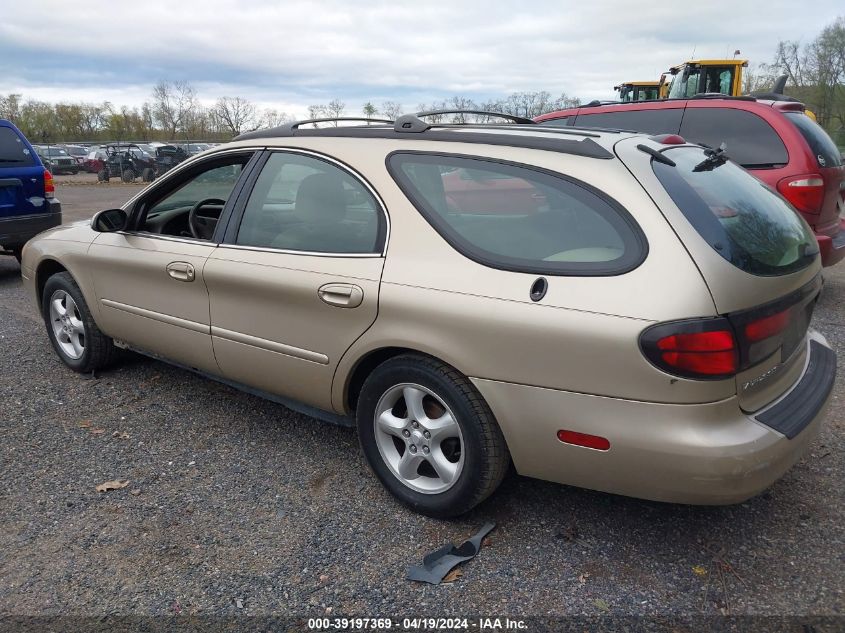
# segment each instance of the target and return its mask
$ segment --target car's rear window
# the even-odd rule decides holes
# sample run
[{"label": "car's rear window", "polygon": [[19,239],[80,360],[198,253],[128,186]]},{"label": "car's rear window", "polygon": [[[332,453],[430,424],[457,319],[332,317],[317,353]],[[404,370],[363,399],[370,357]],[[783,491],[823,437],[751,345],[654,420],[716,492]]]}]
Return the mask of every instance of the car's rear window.
[{"label": "car's rear window", "polygon": [[820,167],[837,167],[842,165],[841,153],[836,145],[824,129],[802,112],[786,112],[786,116],[797,128],[809,145]]},{"label": "car's rear window", "polygon": [[695,147],[680,147],[665,151],[663,155],[675,162],[675,166],[653,160],[654,172],[674,201],[690,222],[715,251],[738,268],[755,275],[773,276],[791,273],[809,265],[819,252],[817,243],[807,224],[784,199],[733,162]]},{"label": "car's rear window", "polygon": [[12,167],[33,166],[35,163],[32,153],[16,132],[12,129],[4,126],[0,126],[0,168],[5,167]]},{"label": "car's rear window", "polygon": [[550,171],[506,162],[474,157],[398,151],[389,157],[388,164],[391,173],[405,193],[434,228],[457,250],[477,262],[491,267],[522,272],[568,275],[615,275],[633,269],[643,261],[647,251],[645,237],[629,213],[613,200],[587,184]]}]

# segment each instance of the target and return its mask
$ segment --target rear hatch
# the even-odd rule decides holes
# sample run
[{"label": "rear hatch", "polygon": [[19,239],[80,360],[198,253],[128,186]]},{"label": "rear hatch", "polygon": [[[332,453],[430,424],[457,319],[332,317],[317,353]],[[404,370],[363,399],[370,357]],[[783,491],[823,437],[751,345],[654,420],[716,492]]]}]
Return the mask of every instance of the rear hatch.
[{"label": "rear hatch", "polygon": [[816,195],[822,199],[809,201],[818,215],[817,219],[811,219],[817,232],[835,238],[840,230],[840,215],[845,209],[845,169],[839,149],[824,129],[802,112],[786,111],[785,116],[798,130],[809,146],[823,181]]},{"label": "rear hatch", "polygon": [[0,122],[0,218],[7,218],[13,216],[44,213],[43,204],[45,198],[44,169],[32,148],[15,127]]},{"label": "rear hatch", "polygon": [[807,361],[807,330],[821,285],[818,245],[809,226],[785,199],[730,160],[724,153],[684,144],[663,145],[657,142],[634,139],[617,143],[616,150],[657,203],[695,261],[711,293],[719,317],[711,322],[723,323],[731,342],[725,347],[728,364],[720,378],[734,376],[741,408],[752,413],[787,392],[800,376]]}]

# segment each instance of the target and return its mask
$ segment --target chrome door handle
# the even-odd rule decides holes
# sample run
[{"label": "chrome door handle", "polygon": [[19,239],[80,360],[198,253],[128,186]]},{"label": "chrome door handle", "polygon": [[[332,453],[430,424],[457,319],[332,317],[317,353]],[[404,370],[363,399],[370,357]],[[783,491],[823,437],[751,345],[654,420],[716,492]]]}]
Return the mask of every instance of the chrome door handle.
[{"label": "chrome door handle", "polygon": [[322,286],[318,289],[317,293],[321,300],[330,305],[346,308],[354,308],[361,305],[364,296],[362,288],[354,284],[338,283],[330,283]]},{"label": "chrome door handle", "polygon": [[166,271],[170,277],[176,280],[186,282],[192,282],[195,278],[195,270],[192,264],[185,262],[172,262],[166,266]]}]

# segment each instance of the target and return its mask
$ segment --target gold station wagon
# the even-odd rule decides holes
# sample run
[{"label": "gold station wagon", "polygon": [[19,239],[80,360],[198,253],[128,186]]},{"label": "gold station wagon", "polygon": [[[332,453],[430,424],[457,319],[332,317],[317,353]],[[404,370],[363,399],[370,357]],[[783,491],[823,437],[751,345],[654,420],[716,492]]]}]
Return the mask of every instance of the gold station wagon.
[{"label": "gold station wagon", "polygon": [[22,274],[58,356],[75,371],[89,372],[114,362],[119,347],[140,351],[337,422],[357,425],[362,450],[376,475],[398,499],[425,514],[443,517],[465,512],[493,493],[511,464],[522,475],[647,499],[700,504],[732,504],[759,493],[784,474],[817,435],[831,396],[836,356],[809,323],[821,285],[818,245],[807,225],[784,199],[729,160],[730,150],[692,146],[676,135],[653,137],[611,130],[539,127],[523,119],[484,125],[430,125],[412,114],[392,122],[331,127],[299,123],[247,134],[188,160],[117,209],[39,234],[23,250]]}]

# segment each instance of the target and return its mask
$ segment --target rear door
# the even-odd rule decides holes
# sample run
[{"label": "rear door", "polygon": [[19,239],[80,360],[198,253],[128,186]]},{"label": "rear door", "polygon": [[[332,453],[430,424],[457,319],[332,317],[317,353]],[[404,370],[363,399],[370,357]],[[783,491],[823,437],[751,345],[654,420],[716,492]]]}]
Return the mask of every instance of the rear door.
[{"label": "rear door", "polygon": [[388,220],[382,204],[367,183],[332,158],[299,150],[270,151],[253,187],[241,197],[240,208],[226,232],[224,243],[210,255],[203,271],[210,298],[211,332],[216,359],[224,375],[231,380],[331,411],[331,385],[338,361],[352,344],[376,319]]},{"label": "rear door", "polygon": [[31,215],[47,212],[44,184],[44,169],[34,150],[17,129],[0,122],[0,218],[6,217]]}]

